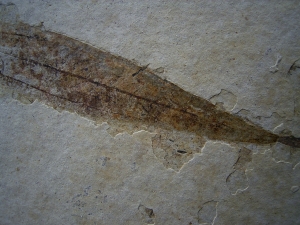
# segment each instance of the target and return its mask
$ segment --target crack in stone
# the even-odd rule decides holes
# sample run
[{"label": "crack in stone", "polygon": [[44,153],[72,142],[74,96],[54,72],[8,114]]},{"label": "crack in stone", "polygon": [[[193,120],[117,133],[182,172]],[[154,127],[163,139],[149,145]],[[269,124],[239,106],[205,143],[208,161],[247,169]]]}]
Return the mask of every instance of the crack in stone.
[{"label": "crack in stone", "polygon": [[199,209],[198,214],[198,223],[201,224],[208,224],[213,225],[217,216],[217,207],[219,203],[218,201],[212,200],[210,201],[206,201],[208,202],[203,203],[202,207]]},{"label": "crack in stone", "polygon": [[132,74],[133,77],[138,75],[140,73],[147,69],[147,68],[150,64],[147,65],[142,67],[136,72]]},{"label": "crack in stone", "polygon": [[247,167],[246,169],[247,163],[248,163],[252,161],[252,151],[244,147],[243,147],[239,150],[239,154],[237,159],[234,165],[233,166],[233,172],[232,172],[227,176],[226,181],[227,186],[233,196],[243,191],[247,190],[249,186],[248,179],[246,172]]},{"label": "crack in stone", "polygon": [[300,62],[300,58],[299,58],[293,62],[289,69],[287,74],[291,75],[292,73],[292,71],[296,70],[298,68],[300,68],[300,67],[297,63],[299,60]]},{"label": "crack in stone", "polygon": [[278,65],[280,62],[282,58],[283,57],[279,54],[278,53],[275,64],[269,68],[269,71],[272,73],[276,73],[279,69],[278,70]]}]

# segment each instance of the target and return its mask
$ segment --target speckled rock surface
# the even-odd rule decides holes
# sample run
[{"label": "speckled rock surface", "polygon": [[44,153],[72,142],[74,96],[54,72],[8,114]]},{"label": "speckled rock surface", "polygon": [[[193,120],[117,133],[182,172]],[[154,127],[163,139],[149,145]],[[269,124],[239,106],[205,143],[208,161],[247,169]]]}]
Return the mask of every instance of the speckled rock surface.
[{"label": "speckled rock surface", "polygon": [[[56,110],[40,101],[32,102],[5,86],[0,85],[0,224],[185,224],[300,224],[300,218],[300,153],[299,149],[280,144],[264,145],[218,142],[209,140],[177,167],[167,165],[162,153],[152,146],[156,134],[152,129],[128,130],[120,124],[109,121],[94,121],[71,112]],[[142,66],[146,65],[160,76],[176,84],[185,90],[208,100],[221,109],[238,115],[276,134],[300,136],[299,88],[300,84],[300,5],[299,1],[211,1],[144,1],[35,1],[1,0],[0,11],[1,21],[14,22],[20,21],[72,37],[101,49],[131,60]]]}]

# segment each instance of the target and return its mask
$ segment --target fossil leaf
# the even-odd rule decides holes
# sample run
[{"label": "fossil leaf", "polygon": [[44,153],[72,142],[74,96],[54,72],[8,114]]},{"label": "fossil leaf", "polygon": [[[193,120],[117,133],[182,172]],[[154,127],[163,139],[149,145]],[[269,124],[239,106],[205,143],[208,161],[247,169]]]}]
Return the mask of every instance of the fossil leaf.
[{"label": "fossil leaf", "polygon": [[[185,91],[172,83],[162,79],[146,67],[141,67],[126,59],[111,54],[66,36],[21,23],[15,24],[3,24],[1,26],[0,52],[1,60],[0,77],[6,84],[14,87],[22,93],[31,95],[35,98],[45,100],[54,105],[56,101],[63,105],[72,105],[74,111],[110,119],[129,121],[138,121],[144,124],[161,128],[167,130],[177,130],[191,133],[214,140],[224,140],[230,142],[248,142],[262,144],[276,142],[279,137],[255,125],[245,121],[239,117],[218,109],[208,101]],[[299,145],[299,139],[292,137],[287,138],[280,137],[281,141],[286,144]]]}]

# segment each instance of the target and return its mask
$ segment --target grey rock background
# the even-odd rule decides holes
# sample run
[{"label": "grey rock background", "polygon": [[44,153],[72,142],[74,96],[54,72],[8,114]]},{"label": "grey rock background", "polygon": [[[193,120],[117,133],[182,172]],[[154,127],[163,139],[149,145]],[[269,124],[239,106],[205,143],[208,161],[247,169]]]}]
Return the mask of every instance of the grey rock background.
[{"label": "grey rock background", "polygon": [[[166,169],[153,153],[151,139],[154,134],[143,130],[132,134],[124,132],[112,137],[108,132],[110,122],[99,124],[65,111],[59,112],[37,101],[31,104],[25,104],[16,100],[13,92],[1,85],[0,94],[0,174],[0,224],[178,224],[300,224],[300,170],[300,150],[279,144],[268,146],[244,146],[252,151],[246,157],[240,145],[230,145],[226,143],[208,141],[200,153],[195,154],[178,172],[171,169]],[[18,20],[34,25],[43,25],[45,29],[64,34],[90,44],[96,47],[135,61],[141,65],[147,65],[161,76],[186,90],[209,100],[225,110],[235,113],[276,133],[287,133],[300,137],[300,71],[299,67],[300,51],[300,1],[136,1],[45,1],[21,0],[9,1],[1,0],[1,20],[13,21]]]}]

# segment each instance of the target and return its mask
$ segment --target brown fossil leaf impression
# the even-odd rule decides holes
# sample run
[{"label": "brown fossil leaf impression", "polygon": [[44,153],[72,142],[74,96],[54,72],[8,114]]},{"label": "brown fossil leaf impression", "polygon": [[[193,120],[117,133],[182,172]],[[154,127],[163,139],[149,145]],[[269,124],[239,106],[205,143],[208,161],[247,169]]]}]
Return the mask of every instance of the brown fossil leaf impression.
[{"label": "brown fossil leaf impression", "polygon": [[[299,140],[293,137],[287,139],[276,135],[246,121],[239,117],[217,109],[214,105],[206,100],[189,93],[175,85],[155,75],[153,71],[145,67],[141,67],[128,60],[97,49],[91,46],[63,35],[48,31],[44,31],[41,27],[35,27],[21,23],[16,24],[1,24],[0,54],[1,58],[0,77],[3,83],[16,89],[22,94],[45,101],[50,104],[75,111],[83,115],[132,122],[137,122],[164,130],[184,132],[214,140],[224,140],[228,142],[246,142],[264,144],[279,141],[288,145],[299,146]],[[183,149],[178,149],[177,153],[183,155],[189,152]]]}]

